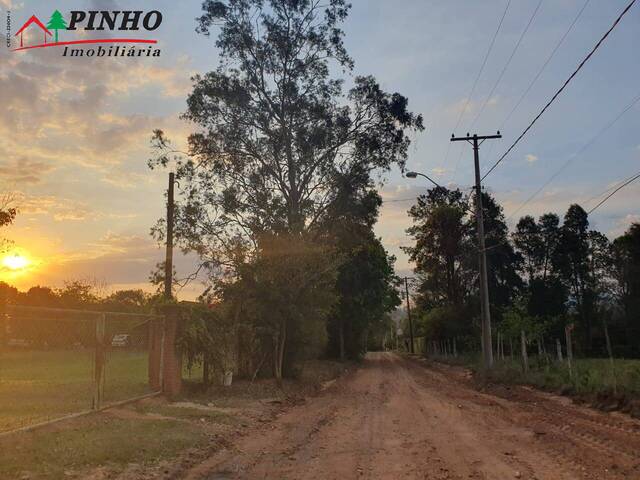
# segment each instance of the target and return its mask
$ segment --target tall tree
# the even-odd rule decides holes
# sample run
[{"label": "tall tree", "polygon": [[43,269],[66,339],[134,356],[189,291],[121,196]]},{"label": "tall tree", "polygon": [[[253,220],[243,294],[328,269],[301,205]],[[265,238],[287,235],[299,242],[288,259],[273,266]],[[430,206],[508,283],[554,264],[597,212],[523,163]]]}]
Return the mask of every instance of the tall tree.
[{"label": "tall tree", "polygon": [[239,280],[229,288],[240,298],[247,316],[253,323],[257,331],[271,346],[274,375],[280,384],[287,370],[290,374],[295,361],[306,356],[319,354],[326,348],[326,320],[336,300],[335,291],[337,263],[333,254],[322,245],[301,238],[295,234],[279,235],[265,234],[259,238],[257,255],[253,262],[243,264],[239,270]]},{"label": "tall tree", "polygon": [[459,304],[466,294],[469,278],[468,271],[464,270],[465,245],[468,241],[469,225],[464,221],[469,205],[459,189],[451,190],[441,187],[432,188],[426,195],[419,196],[416,203],[408,212],[414,224],[406,231],[415,241],[415,246],[403,248],[409,255],[410,260],[416,263],[415,271],[419,278],[419,303],[424,307]]},{"label": "tall tree", "polygon": [[[334,72],[353,70],[353,63],[344,46],[341,24],[347,16],[349,7],[343,0],[330,0],[323,4],[309,0],[205,0],[197,31],[209,36],[215,26],[221,66],[214,71],[194,77],[194,85],[184,117],[199,129],[189,137],[189,157],[178,161],[177,174],[184,200],[177,208],[176,233],[185,248],[198,252],[213,268],[225,264],[238,242],[255,247],[255,238],[263,232],[301,232],[313,229],[327,214],[337,197],[339,179],[389,169],[394,163],[403,166],[410,141],[405,132],[423,129],[422,118],[407,109],[407,99],[401,94],[384,92],[372,76],[358,76],[353,79],[354,86],[344,96],[342,79],[333,76]],[[154,139],[162,154],[150,164],[167,164],[171,150],[161,132],[157,131]]]},{"label": "tall tree", "polygon": [[516,226],[516,230],[512,235],[514,245],[523,259],[523,270],[529,282],[535,279],[540,272],[544,256],[544,246],[540,230],[540,227],[532,216],[525,216],[520,219]]},{"label": "tall tree", "polygon": [[[514,249],[509,241],[508,230],[502,208],[490,194],[482,192],[482,200],[484,215],[485,244],[487,251],[487,259],[488,269],[487,273],[490,299],[491,304],[500,307],[505,306],[513,300],[522,286],[522,280],[518,272],[522,261],[521,257]],[[469,217],[467,221],[470,238],[470,242],[472,246],[468,260],[471,269],[477,272],[479,268],[478,261],[477,225],[474,217]]]},{"label": "tall tree", "polygon": [[637,339],[640,334],[640,223],[633,223],[623,235],[614,240],[612,247],[613,259],[613,275],[616,280],[614,293],[624,313],[626,335],[627,339]]},{"label": "tall tree", "polygon": [[539,217],[537,223],[532,216],[525,216],[520,219],[512,236],[515,248],[522,258],[521,270],[526,281],[527,312],[533,317],[556,317],[563,313],[567,294],[556,267],[558,262],[558,245],[560,236],[559,217],[552,213],[546,213]]},{"label": "tall tree", "polygon": [[588,214],[583,208],[575,204],[570,206],[564,218],[558,249],[558,260],[563,278],[567,285],[570,293],[570,301],[574,306],[581,324],[585,351],[590,352],[593,346],[593,330],[599,301],[603,296],[607,296],[611,286],[612,251],[608,239],[601,233],[589,230]]},{"label": "tall tree", "polygon": [[317,233],[334,247],[343,260],[338,270],[336,289],[338,299],[330,317],[328,325],[329,341],[329,353],[343,359],[360,357],[365,348],[365,338],[371,330],[379,331],[387,313],[399,304],[399,298],[395,286],[398,280],[394,274],[393,264],[395,259],[387,254],[373,230],[382,201],[379,195],[374,189],[367,173],[363,172],[358,176],[344,176],[339,179],[339,191],[324,220],[319,226]]}]

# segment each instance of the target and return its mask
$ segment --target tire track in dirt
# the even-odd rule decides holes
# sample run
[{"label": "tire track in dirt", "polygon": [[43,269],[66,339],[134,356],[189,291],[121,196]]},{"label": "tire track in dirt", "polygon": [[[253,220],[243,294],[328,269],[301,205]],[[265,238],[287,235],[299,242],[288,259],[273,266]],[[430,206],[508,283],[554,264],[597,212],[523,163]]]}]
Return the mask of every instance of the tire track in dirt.
[{"label": "tire track in dirt", "polygon": [[362,367],[341,378],[320,395],[292,408],[270,423],[253,428],[230,449],[217,453],[182,476],[187,479],[346,479],[399,479],[455,480],[470,479],[503,480],[513,478],[536,480],[616,480],[640,478],[640,424],[630,419],[618,418],[560,402],[533,390],[515,389],[507,395],[478,392],[463,370],[406,359],[390,353],[369,354]]},{"label": "tire track in dirt", "polygon": [[[603,471],[602,475],[609,475],[611,470],[620,470],[623,478],[640,478],[640,422],[617,414],[607,414],[569,403],[568,399],[558,397],[526,387],[513,387],[508,390],[508,394],[497,397],[474,391],[467,375],[462,375],[459,368],[430,363],[428,376],[446,388],[457,385],[455,393],[449,389],[448,394],[487,405],[487,401],[476,401],[487,397],[495,399],[503,410],[503,416],[515,424],[530,428],[540,436],[547,436],[552,433],[553,442],[543,442],[547,447],[554,443],[554,449],[546,449],[555,457],[564,459],[586,473],[584,478],[609,478],[596,475],[590,477],[587,471],[595,469]],[[456,378],[452,383],[448,378]]]}]

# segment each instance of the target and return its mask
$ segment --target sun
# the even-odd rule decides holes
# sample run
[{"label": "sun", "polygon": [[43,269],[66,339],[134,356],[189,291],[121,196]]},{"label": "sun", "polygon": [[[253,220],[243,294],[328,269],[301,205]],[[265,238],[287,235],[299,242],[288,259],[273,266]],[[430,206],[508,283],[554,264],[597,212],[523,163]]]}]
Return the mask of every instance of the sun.
[{"label": "sun", "polygon": [[2,265],[6,268],[13,271],[17,271],[22,270],[28,267],[31,263],[29,259],[25,256],[17,253],[13,254],[9,254],[2,258]]}]

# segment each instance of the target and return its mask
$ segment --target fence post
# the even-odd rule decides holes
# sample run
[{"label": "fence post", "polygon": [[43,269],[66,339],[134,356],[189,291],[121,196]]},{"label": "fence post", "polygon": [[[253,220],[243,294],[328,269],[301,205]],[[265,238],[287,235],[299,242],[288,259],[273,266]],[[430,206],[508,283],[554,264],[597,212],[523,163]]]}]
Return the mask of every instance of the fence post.
[{"label": "fence post", "polygon": [[565,327],[566,346],[568,366],[569,370],[570,378],[572,378],[572,362],[573,358],[572,351],[572,343],[571,332],[573,328],[573,323]]},{"label": "fence post", "polygon": [[177,344],[177,340],[179,336],[181,324],[180,319],[180,308],[176,305],[165,306],[164,332],[162,346],[162,391],[169,397],[174,397],[180,394],[182,386],[182,353]]},{"label": "fence post", "polygon": [[557,337],[556,339],[556,346],[557,356],[558,362],[562,363],[563,361],[563,357],[561,343],[559,339]]},{"label": "fence post", "polygon": [[528,360],[527,348],[526,341],[526,335],[524,331],[525,330],[521,330],[521,350],[523,362],[523,368],[525,373],[527,373],[529,369]]},{"label": "fence post", "polygon": [[96,330],[95,331],[96,336],[95,341],[94,374],[94,389],[92,407],[93,410],[97,410],[101,408],[104,392],[104,375],[106,355],[105,337],[106,323],[106,318],[105,314],[101,314],[95,321]]},{"label": "fence post", "polygon": [[152,391],[160,391],[162,388],[162,335],[164,330],[163,319],[158,318],[154,318],[149,321],[148,357],[148,377],[149,385]]},{"label": "fence post", "polygon": [[613,382],[614,395],[617,395],[617,378],[614,359],[612,349],[608,328],[608,323],[606,318],[603,319],[603,324],[605,336],[607,352],[608,353],[611,369],[612,374]]}]

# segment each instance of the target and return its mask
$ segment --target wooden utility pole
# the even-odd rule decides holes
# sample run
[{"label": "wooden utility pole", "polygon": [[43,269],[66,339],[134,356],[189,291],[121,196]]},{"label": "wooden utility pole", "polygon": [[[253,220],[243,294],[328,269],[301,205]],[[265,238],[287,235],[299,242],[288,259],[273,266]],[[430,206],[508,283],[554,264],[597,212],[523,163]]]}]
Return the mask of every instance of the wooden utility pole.
[{"label": "wooden utility pole", "polygon": [[166,250],[165,267],[164,290],[164,295],[166,299],[172,299],[173,261],[173,240],[174,218],[174,190],[175,176],[173,172],[169,174],[169,180],[167,196],[167,209],[166,222],[167,226],[166,237]]},{"label": "wooden utility pole", "polygon": [[405,285],[406,299],[407,313],[409,322],[410,334],[410,353],[414,354],[414,336],[412,320],[411,313],[409,296],[408,283],[408,277],[404,277]]},{"label": "wooden utility pole", "polygon": [[484,365],[485,369],[490,369],[493,365],[493,357],[491,333],[491,320],[489,298],[487,272],[487,266],[484,229],[482,199],[481,180],[479,162],[479,147],[485,140],[502,138],[498,130],[497,135],[479,136],[475,133],[472,137],[467,133],[467,137],[456,137],[452,134],[451,141],[466,141],[473,146],[474,156],[476,201],[476,215],[479,250],[480,292],[482,323],[482,340]]}]

